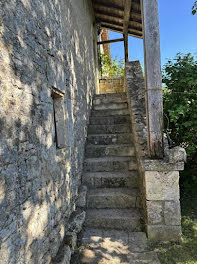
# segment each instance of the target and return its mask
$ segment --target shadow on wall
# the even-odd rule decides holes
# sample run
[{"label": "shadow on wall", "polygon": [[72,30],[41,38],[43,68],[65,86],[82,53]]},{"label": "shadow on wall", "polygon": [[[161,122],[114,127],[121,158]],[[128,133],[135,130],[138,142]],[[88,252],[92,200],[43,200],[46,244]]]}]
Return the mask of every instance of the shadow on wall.
[{"label": "shadow on wall", "polygon": [[[31,0],[27,1],[23,0],[19,1],[0,1],[0,33],[1,37],[0,48],[0,163],[0,247],[1,263],[41,263],[46,264],[55,256],[66,232],[69,217],[75,206],[75,200],[81,177],[87,120],[89,116],[91,99],[94,87],[93,56],[90,47],[92,43],[92,36],[85,35],[82,29],[76,27],[76,17],[69,1]],[[52,85],[65,92],[66,131],[68,138],[68,146],[64,149],[56,149],[55,138],[53,100],[51,96]],[[83,8],[78,8],[82,13],[89,8],[86,3],[82,2]],[[86,26],[91,26],[90,18],[86,17]]]}]

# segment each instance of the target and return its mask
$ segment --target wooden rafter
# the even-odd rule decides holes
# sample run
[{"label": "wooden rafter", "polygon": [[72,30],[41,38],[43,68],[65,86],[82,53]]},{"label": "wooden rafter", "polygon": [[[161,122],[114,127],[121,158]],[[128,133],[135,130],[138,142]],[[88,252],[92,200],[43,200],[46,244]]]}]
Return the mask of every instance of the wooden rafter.
[{"label": "wooden rafter", "polygon": [[117,39],[107,40],[105,41],[97,42],[98,45],[100,45],[112,43],[123,41],[124,41],[124,38],[121,38]]},{"label": "wooden rafter", "polygon": [[101,26],[117,32],[122,33],[126,37],[129,35],[139,38],[142,38],[142,20],[141,13],[140,0],[123,0],[119,1],[115,0],[93,0],[93,6],[95,13],[95,22],[100,24]]},{"label": "wooden rafter", "polygon": [[[102,11],[95,9],[96,13],[96,20],[97,20],[101,19],[100,20],[104,17],[105,17],[109,20],[112,21],[117,19],[117,20],[122,22],[122,24],[124,20],[124,16],[123,14],[121,15],[115,14],[110,12]],[[135,24],[133,25],[137,26],[141,31],[142,29],[142,20],[140,19],[135,19],[133,18],[133,14],[132,13],[129,23],[129,25]]]},{"label": "wooden rafter", "polygon": [[[106,19],[101,19],[103,20],[97,19],[96,21],[102,25],[104,24],[110,26],[115,27],[119,27],[120,29],[121,32],[124,24],[123,23],[123,22],[121,23],[114,21]],[[127,31],[127,35],[130,31],[136,32],[138,35],[142,35],[142,33],[141,29],[134,26],[129,26]]]},{"label": "wooden rafter", "polygon": [[[106,1],[95,0],[93,4],[95,8],[96,7],[100,7],[109,8],[112,10],[125,12],[124,11],[124,7],[114,4],[110,3]],[[137,13],[141,13],[139,11],[141,10],[140,5],[138,2],[133,0],[132,3],[132,10]]]},{"label": "wooden rafter", "polygon": [[[100,25],[104,28],[115,31],[116,32],[122,32],[122,28],[114,25],[115,26],[108,25],[104,23],[103,23]],[[131,36],[142,39],[143,38],[142,33],[141,31],[138,35],[137,33],[132,31],[133,30],[129,30],[129,32],[128,32],[130,36]]]}]

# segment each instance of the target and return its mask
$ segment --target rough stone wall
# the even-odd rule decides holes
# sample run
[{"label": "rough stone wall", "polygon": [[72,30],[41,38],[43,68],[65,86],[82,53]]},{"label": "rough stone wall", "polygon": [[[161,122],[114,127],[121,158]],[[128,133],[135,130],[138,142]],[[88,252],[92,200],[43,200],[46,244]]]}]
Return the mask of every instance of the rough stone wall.
[{"label": "rough stone wall", "polygon": [[112,78],[107,78],[105,79],[100,79],[99,82],[99,92],[100,94],[111,93],[121,93],[125,92],[124,83],[124,78],[116,78],[110,79]]},{"label": "rough stone wall", "polygon": [[[0,1],[0,154],[0,264],[11,263],[32,263],[47,264],[55,257],[68,229],[69,217],[75,209],[75,203],[81,178],[86,131],[95,83],[95,50],[93,42],[94,31],[91,4],[90,0],[12,0],[8,1]],[[53,100],[51,96],[53,87],[63,92],[65,131],[66,137],[65,148],[56,149]]]},{"label": "rough stone wall", "polygon": [[160,160],[152,160],[147,156],[149,156],[147,144],[147,130],[146,117],[145,94],[145,84],[140,63],[139,61],[127,63],[125,75],[125,87],[127,94],[132,125],[134,144],[135,145],[138,168],[140,179],[141,198],[143,206],[145,225],[146,231],[149,239],[156,241],[160,241],[179,240],[181,235],[181,224],[179,184],[179,171],[184,169],[184,163],[186,156],[184,149],[177,147],[173,149],[168,149],[167,143],[165,143],[164,158]]}]

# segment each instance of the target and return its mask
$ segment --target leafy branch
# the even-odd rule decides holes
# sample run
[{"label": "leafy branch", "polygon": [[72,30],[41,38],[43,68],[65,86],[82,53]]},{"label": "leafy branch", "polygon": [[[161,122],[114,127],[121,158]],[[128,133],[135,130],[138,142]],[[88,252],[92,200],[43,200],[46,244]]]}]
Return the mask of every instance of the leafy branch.
[{"label": "leafy branch", "polygon": [[100,76],[103,77],[120,77],[124,76],[124,73],[125,65],[123,60],[119,60],[116,58],[113,59],[106,54],[105,53],[101,53],[100,56]]},{"label": "leafy branch", "polygon": [[193,6],[192,9],[192,14],[195,15],[197,11],[197,1],[195,1]]}]

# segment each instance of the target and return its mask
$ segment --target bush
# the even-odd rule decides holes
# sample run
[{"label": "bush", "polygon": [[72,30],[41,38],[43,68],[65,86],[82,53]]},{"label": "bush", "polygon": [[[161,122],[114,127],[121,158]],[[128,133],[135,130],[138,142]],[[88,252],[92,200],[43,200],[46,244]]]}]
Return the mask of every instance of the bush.
[{"label": "bush", "polygon": [[185,147],[187,151],[188,157],[188,162],[195,162],[195,157],[197,153],[197,62],[193,56],[189,53],[185,55],[178,53],[174,59],[168,61],[164,67],[163,72],[163,83],[165,84],[164,91],[164,104],[165,126],[165,130],[170,139],[171,146],[175,145],[179,145]]},{"label": "bush", "polygon": [[100,77],[112,77],[114,78],[119,77],[123,77],[124,75],[125,64],[123,60],[119,60],[116,58],[113,59],[106,54],[102,53],[100,57]]}]

